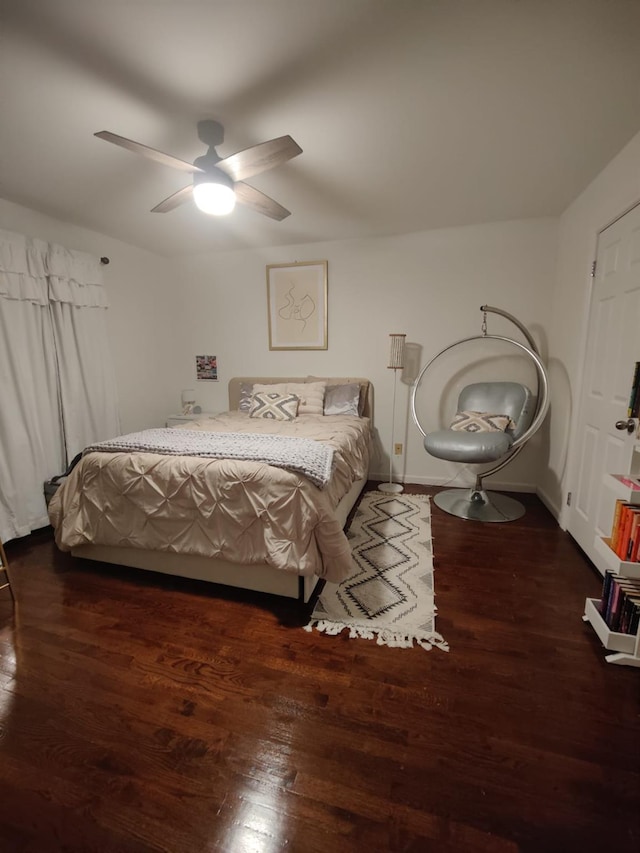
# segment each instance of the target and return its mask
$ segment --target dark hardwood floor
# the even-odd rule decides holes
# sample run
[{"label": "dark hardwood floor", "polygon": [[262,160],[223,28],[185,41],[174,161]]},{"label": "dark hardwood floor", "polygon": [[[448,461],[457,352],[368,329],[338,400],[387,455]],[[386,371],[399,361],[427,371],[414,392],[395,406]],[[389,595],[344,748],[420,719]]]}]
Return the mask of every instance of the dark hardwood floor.
[{"label": "dark hardwood floor", "polygon": [[534,496],[522,496],[529,510],[519,522],[490,525],[460,521],[432,507],[438,627],[452,650],[398,649],[301,630],[308,618],[295,603],[163,576],[78,561],[57,551],[48,529],[6,546],[17,603],[14,612],[7,592],[0,593],[0,852],[103,851],[118,853],[238,851],[434,851],[462,853],[633,851],[640,849],[639,670],[609,665],[591,627],[581,621],[585,596],[598,596],[601,578]]}]

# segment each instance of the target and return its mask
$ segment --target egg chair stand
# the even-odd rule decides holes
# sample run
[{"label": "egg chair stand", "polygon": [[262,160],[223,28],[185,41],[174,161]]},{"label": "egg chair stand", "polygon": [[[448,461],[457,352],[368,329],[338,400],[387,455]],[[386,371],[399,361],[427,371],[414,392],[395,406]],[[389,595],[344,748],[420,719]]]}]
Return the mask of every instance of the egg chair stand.
[{"label": "egg chair stand", "polygon": [[[483,464],[496,463],[490,469],[477,474],[474,486],[466,489],[458,488],[442,490],[434,498],[434,503],[442,510],[463,519],[487,522],[500,522],[511,521],[521,517],[526,511],[522,503],[506,495],[484,489],[484,480],[498,472],[516,457],[541,426],[548,410],[549,392],[547,372],[534,340],[524,325],[512,315],[498,308],[484,305],[480,309],[483,313],[482,333],[450,344],[435,355],[422,370],[414,382],[411,398],[412,417],[423,437],[425,451],[438,458],[470,464]],[[537,385],[535,396],[525,385],[513,382],[481,382],[464,387],[458,398],[458,411],[469,410],[488,413],[499,412],[507,417],[509,425],[506,429],[489,432],[467,432],[450,429],[426,432],[419,421],[416,408],[416,397],[424,376],[438,359],[456,347],[470,342],[483,340],[500,341],[513,346],[533,362],[536,369]],[[526,344],[512,338],[487,333],[487,313],[499,314],[515,324],[526,340]]]}]

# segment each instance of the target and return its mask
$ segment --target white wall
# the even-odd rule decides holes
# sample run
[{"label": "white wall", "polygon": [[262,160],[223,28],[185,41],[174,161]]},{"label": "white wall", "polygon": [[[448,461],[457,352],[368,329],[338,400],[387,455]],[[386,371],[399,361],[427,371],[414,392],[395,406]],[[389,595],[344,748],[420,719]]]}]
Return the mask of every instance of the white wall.
[{"label": "white wall", "polygon": [[[549,219],[500,223],[379,238],[204,255],[168,261],[100,234],[61,222],[0,199],[0,226],[112,259],[104,271],[111,304],[108,316],[119,391],[123,432],[163,424],[167,415],[179,409],[181,388],[196,387],[198,402],[206,411],[227,408],[227,380],[234,375],[357,375],[369,377],[374,385],[378,452],[371,476],[388,477],[393,373],[387,369],[389,332],[404,332],[417,350],[422,364],[450,342],[480,333],[482,303],[493,304],[519,317],[532,331],[545,352],[554,272],[557,221]],[[266,299],[266,264],[327,259],[329,272],[329,347],[327,351],[269,352]],[[461,467],[431,458],[422,450],[422,438],[409,416],[410,378],[404,383],[399,375],[395,441],[404,443],[405,455],[394,458],[394,475],[412,482],[447,483]],[[535,438],[518,459],[494,479],[493,485],[534,490],[541,470],[550,453],[543,436]],[[429,420],[451,418],[456,402],[448,394],[442,407],[441,376],[436,372],[419,397]],[[216,383],[195,381],[195,355],[217,354],[220,380]],[[514,327],[501,318],[489,318],[490,332],[519,337]],[[472,348],[462,354],[466,362],[475,359],[479,353]],[[458,477],[456,483],[470,481],[468,477]],[[444,362],[444,374],[452,367]],[[497,366],[489,364],[490,376]]]},{"label": "white wall", "polygon": [[[205,409],[220,410],[226,408],[226,382],[232,375],[354,375],[370,377],[375,387],[375,421],[382,444],[371,475],[389,476],[387,451],[390,442],[393,377],[387,366],[389,332],[406,332],[408,341],[421,346],[422,363],[452,341],[481,333],[481,304],[486,303],[508,310],[531,328],[544,350],[555,266],[556,220],[549,219],[484,225],[365,240],[343,241],[191,257],[178,262],[180,287],[184,297],[174,351],[183,387],[193,387],[193,361],[196,353],[218,355],[219,383],[196,383],[199,404]],[[268,349],[265,265],[298,260],[328,260],[329,282],[329,347],[327,351],[275,352]],[[395,462],[395,472],[412,482],[445,482],[460,468],[431,458],[423,451],[421,437],[409,416],[409,386],[399,382],[396,439],[405,443],[406,454]],[[535,440],[514,463],[499,474],[499,482],[516,488],[535,489],[541,454],[547,463],[548,449]],[[490,321],[490,331],[520,338],[514,326],[499,318]],[[439,389],[430,389],[434,407],[438,407]]]},{"label": "white wall", "polygon": [[566,527],[568,514],[566,496],[575,479],[574,463],[570,453],[571,439],[576,433],[576,422],[586,342],[586,333],[591,287],[591,265],[595,258],[598,232],[640,200],[640,134],[638,134],[565,211],[559,223],[558,262],[549,330],[549,360],[552,390],[552,404],[548,427],[550,451],[549,464],[539,475],[539,494],[559,520],[561,526]]},{"label": "white wall", "polygon": [[[167,414],[178,409],[181,388],[196,387],[202,408],[226,408],[226,379],[237,374],[363,375],[372,378],[376,394],[376,418],[381,450],[372,473],[387,476],[391,421],[392,373],[386,369],[389,332],[406,332],[408,341],[421,347],[421,364],[449,342],[478,332],[482,302],[496,305],[518,316],[533,332],[548,359],[552,394],[551,413],[539,435],[516,461],[497,476],[500,484],[536,489],[563,526],[566,522],[565,496],[571,488],[570,438],[574,431],[583,358],[590,291],[590,271],[599,231],[640,199],[640,137],[639,133],[568,208],[560,219],[499,223],[366,240],[344,241],[194,257],[171,262],[121,242],[0,199],[0,226],[112,259],[104,271],[111,304],[109,318],[120,399],[123,431],[162,424]],[[269,352],[267,337],[265,265],[272,263],[322,259],[329,261],[329,349],[325,352]],[[395,462],[396,473],[416,482],[444,482],[458,469],[430,458],[422,450],[421,437],[409,417],[409,386],[399,383],[396,441],[404,442],[407,453]],[[220,383],[195,383],[194,355],[218,354]],[[513,335],[512,326],[490,318],[490,331]]]},{"label": "white wall", "polygon": [[171,264],[165,259],[92,231],[75,226],[0,199],[0,227],[60,244],[66,247],[110,258],[110,263],[103,268],[105,285],[108,291],[110,303],[108,317],[118,389],[122,430],[126,432],[151,426],[163,426],[168,411],[174,410],[179,403],[175,390],[178,382],[172,350],[174,318],[179,307],[180,293]]}]

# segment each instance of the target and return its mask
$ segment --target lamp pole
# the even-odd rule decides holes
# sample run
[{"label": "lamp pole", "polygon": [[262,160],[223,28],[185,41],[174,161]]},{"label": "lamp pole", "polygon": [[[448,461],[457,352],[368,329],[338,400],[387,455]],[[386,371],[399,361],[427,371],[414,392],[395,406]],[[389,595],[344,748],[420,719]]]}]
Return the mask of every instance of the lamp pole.
[{"label": "lamp pole", "polygon": [[394,370],[393,396],[391,438],[391,442],[389,450],[389,479],[388,483],[379,484],[378,489],[383,492],[391,494],[397,494],[403,491],[403,486],[399,483],[393,483],[393,448],[395,433],[396,401],[397,381],[397,371],[403,369],[404,346],[406,334],[391,333],[390,338],[390,354],[388,368]]}]

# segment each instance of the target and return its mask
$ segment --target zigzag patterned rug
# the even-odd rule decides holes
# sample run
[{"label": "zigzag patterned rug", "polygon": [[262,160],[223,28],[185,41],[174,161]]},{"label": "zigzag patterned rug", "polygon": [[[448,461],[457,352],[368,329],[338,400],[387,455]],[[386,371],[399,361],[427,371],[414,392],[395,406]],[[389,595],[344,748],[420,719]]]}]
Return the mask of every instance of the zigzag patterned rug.
[{"label": "zigzag patterned rug", "polygon": [[448,652],[449,646],[435,629],[435,612],[430,511],[429,497],[422,495],[390,495],[371,490],[363,495],[347,534],[352,542],[354,569],[351,575],[339,585],[327,583],[314,609],[311,620],[304,630],[312,631],[313,627],[322,632],[335,636],[348,627],[351,638],[376,638],[379,645],[411,647],[416,643],[426,650],[436,646]]}]

